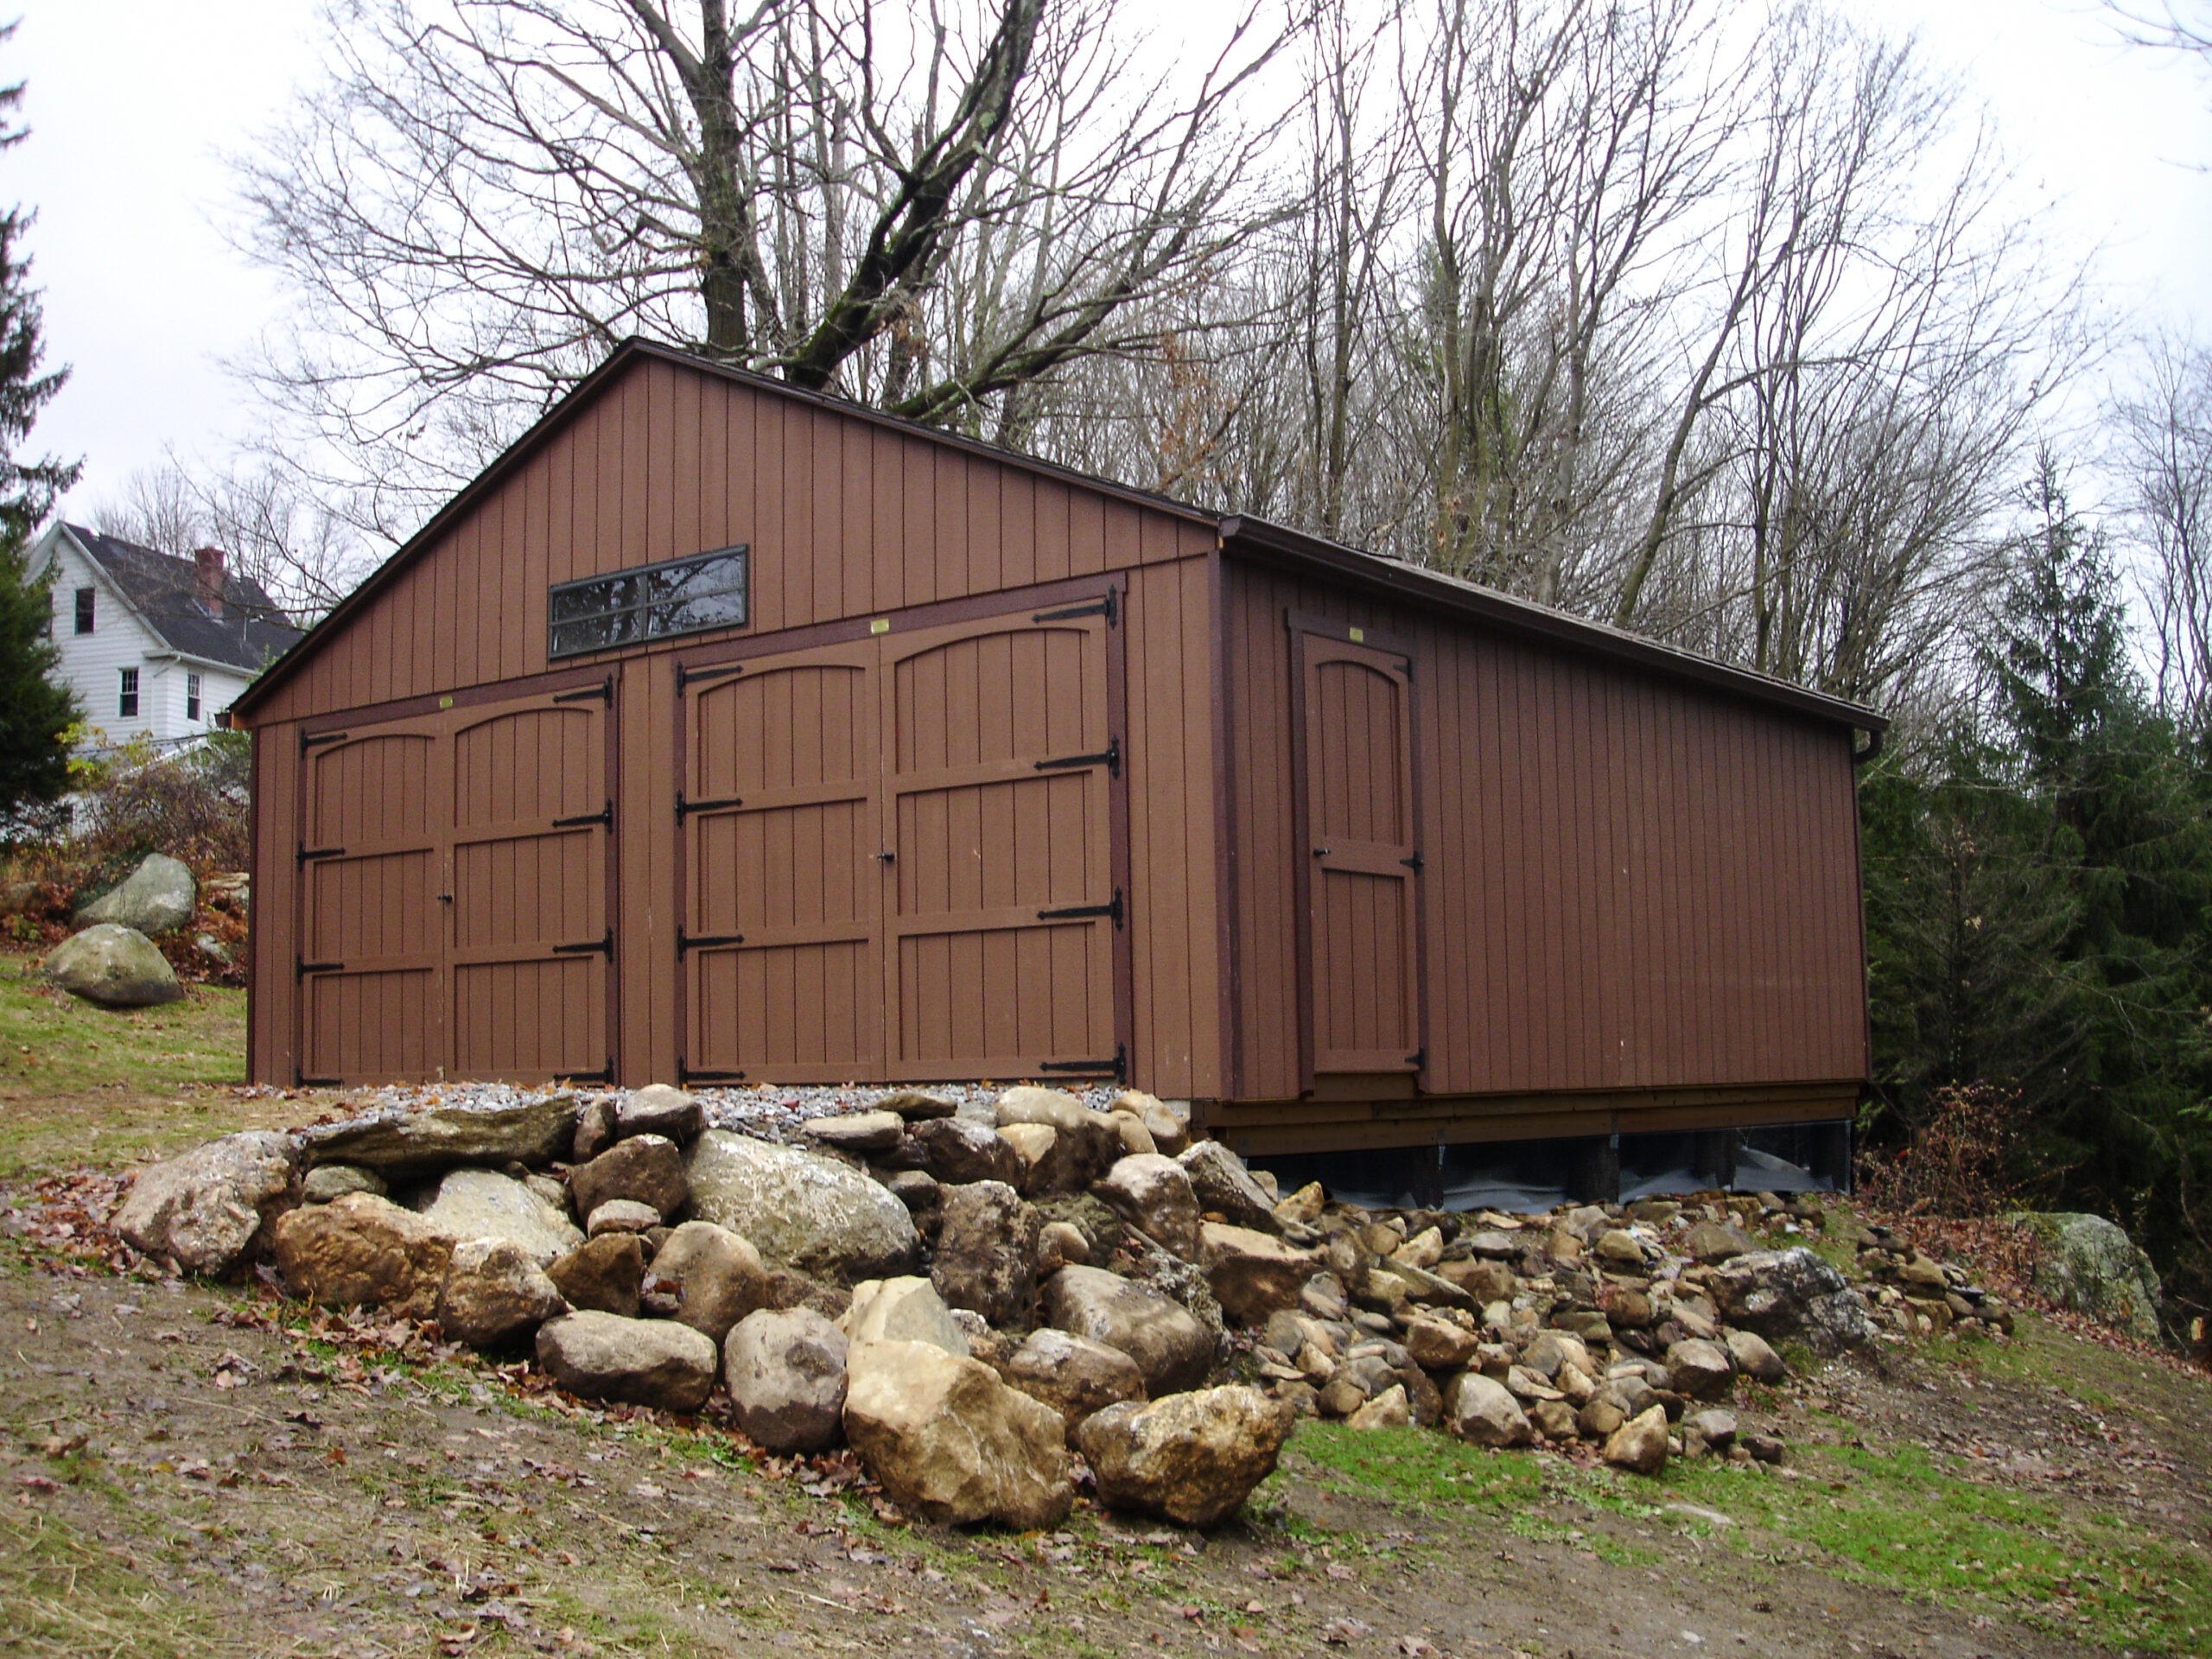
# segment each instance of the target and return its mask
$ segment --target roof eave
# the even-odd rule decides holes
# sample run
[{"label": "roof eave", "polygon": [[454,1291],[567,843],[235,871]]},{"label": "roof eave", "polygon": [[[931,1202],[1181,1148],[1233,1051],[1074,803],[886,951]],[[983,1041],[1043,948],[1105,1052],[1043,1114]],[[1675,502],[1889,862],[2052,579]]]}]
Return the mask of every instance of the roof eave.
[{"label": "roof eave", "polygon": [[1490,622],[1510,631],[1535,637],[1784,708],[1878,736],[1888,728],[1889,717],[1871,708],[1662,644],[1632,633],[1249,516],[1231,515],[1218,520],[1224,547],[1253,551]]}]

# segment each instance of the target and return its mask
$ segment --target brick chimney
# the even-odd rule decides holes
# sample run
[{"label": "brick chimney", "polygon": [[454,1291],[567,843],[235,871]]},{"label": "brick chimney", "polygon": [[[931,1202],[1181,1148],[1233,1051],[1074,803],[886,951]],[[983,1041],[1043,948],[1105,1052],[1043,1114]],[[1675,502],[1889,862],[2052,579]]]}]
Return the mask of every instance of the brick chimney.
[{"label": "brick chimney", "polygon": [[223,589],[226,558],[224,550],[214,547],[202,547],[194,552],[196,598],[210,616],[219,618],[223,613]]}]

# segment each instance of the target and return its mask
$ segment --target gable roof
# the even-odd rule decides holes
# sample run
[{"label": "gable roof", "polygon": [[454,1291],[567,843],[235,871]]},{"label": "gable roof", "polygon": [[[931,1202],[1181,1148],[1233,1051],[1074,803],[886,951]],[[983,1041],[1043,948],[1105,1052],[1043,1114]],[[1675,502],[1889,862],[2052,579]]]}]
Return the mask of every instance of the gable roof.
[{"label": "gable roof", "polygon": [[634,361],[656,359],[880,427],[1204,525],[1241,556],[1287,569],[1325,572],[1356,584],[1609,658],[1626,660],[1669,677],[1690,680],[1868,733],[1878,747],[1889,719],[1868,707],[1534,603],[1441,573],[1237,514],[1222,514],[910,421],[632,335],[615,346],[609,356],[457,494],[239,697],[235,709],[248,714],[350,622],[352,616],[437,543],[443,532],[531,457]]},{"label": "gable roof", "polygon": [[62,528],[83,554],[110,579],[143,622],[163,645],[180,654],[254,673],[287,652],[306,635],[283,620],[283,613],[261,585],[249,577],[226,573],[223,581],[221,615],[212,614],[200,601],[197,568],[193,560],[169,556],[116,537],[65,522]]}]

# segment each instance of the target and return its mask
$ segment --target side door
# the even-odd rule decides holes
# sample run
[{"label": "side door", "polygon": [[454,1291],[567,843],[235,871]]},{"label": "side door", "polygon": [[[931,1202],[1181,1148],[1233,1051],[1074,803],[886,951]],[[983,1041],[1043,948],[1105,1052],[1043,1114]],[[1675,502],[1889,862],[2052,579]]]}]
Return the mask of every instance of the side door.
[{"label": "side door", "polygon": [[1420,868],[1414,767],[1412,664],[1406,653],[1349,637],[1358,631],[1319,624],[1304,626],[1293,620],[1298,658],[1300,804],[1309,964],[1305,988],[1313,1073],[1418,1073],[1423,1062],[1420,924],[1415,884]]}]

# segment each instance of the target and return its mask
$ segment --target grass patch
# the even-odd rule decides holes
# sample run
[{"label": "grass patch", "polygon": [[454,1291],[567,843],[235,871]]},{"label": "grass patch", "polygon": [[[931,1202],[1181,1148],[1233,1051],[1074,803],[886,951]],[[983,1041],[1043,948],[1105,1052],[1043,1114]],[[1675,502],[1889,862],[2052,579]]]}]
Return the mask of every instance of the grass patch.
[{"label": "grass patch", "polygon": [[1742,1547],[1761,1550],[1777,1535],[1821,1553],[1840,1573],[1951,1605],[1996,1607],[2043,1628],[2104,1645],[2179,1654],[2202,1652],[2212,1637],[2212,1559],[2108,1516],[2085,1516],[2035,1494],[1967,1478],[1955,1462],[1910,1446],[1884,1451],[1852,1447],[1823,1448],[1806,1459],[1807,1480],[1779,1480],[1733,1465],[1707,1462],[1671,1464],[1654,1484],[1654,1491],[1720,1511],[1771,1536],[1737,1538]]},{"label": "grass patch", "polygon": [[53,1515],[10,1508],[0,1513],[0,1598],[8,1651],[31,1654],[139,1653],[191,1656],[238,1653],[238,1631],[204,1607],[149,1586],[143,1567],[124,1550],[104,1547]]},{"label": "grass patch", "polygon": [[0,955],[0,1085],[34,1085],[73,1090],[91,1081],[153,1091],[194,1084],[237,1084],[245,1081],[246,993],[241,988],[191,987],[183,1001],[152,1008],[118,1011],[100,1008],[46,985],[33,956]]}]

